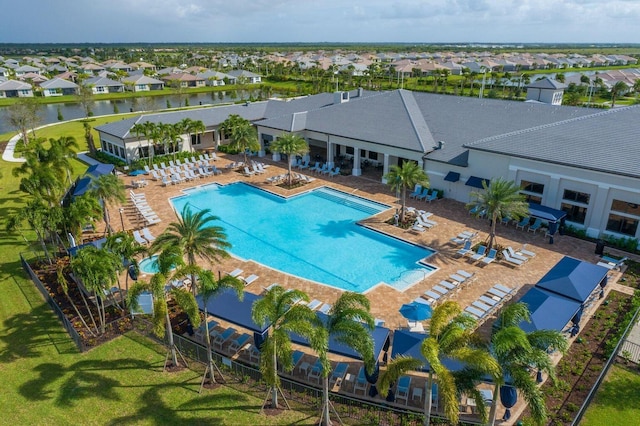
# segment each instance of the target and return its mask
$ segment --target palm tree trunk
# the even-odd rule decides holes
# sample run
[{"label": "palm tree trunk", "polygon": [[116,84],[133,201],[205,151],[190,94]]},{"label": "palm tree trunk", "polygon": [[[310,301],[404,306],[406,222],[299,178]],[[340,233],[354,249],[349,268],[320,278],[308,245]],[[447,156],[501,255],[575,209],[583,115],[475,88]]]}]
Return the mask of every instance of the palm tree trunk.
[{"label": "palm tree trunk", "polygon": [[277,347],[274,336],[273,346],[274,344],[273,357],[273,372],[272,397],[272,408],[277,409],[278,407],[278,389],[276,384],[277,382],[277,374],[278,376],[277,367],[277,359],[275,347]]},{"label": "palm tree trunk", "polygon": [[497,383],[494,388],[492,405],[491,407],[488,420],[488,424],[492,426],[495,425],[495,419],[497,411],[498,395],[500,386]]},{"label": "palm tree trunk", "polygon": [[212,383],[216,383],[212,354],[211,340],[210,338],[208,324],[208,313],[206,307],[206,300],[203,300],[204,304],[205,330],[206,336],[207,354],[207,358],[209,369],[211,376]]},{"label": "palm tree trunk", "polygon": [[171,325],[169,313],[168,308],[165,315],[166,317],[166,330],[169,347],[170,348],[173,365],[176,367],[178,366],[177,354],[174,342],[172,326]]},{"label": "palm tree trunk", "polygon": [[323,373],[323,393],[322,416],[322,420],[323,418],[322,425],[325,426],[329,426],[332,424],[330,419],[329,400],[329,383],[328,374]]},{"label": "palm tree trunk", "polygon": [[405,221],[406,201],[406,186],[403,185],[402,190],[402,194],[401,205],[402,203],[401,215],[400,219],[401,223],[404,223]]},{"label": "palm tree trunk", "polygon": [[433,382],[433,374],[429,371],[428,379],[426,384],[427,388],[425,394],[426,395],[424,405],[425,403],[425,413],[424,426],[430,426],[431,407]]},{"label": "palm tree trunk", "polygon": [[291,173],[292,169],[292,159],[290,154],[288,157],[288,184],[290,188],[292,184],[292,177]]},{"label": "palm tree trunk", "polygon": [[77,306],[69,295],[65,290],[65,295],[70,303],[74,309],[78,317],[81,321],[84,326],[88,330],[92,337],[95,337],[96,335],[90,328],[81,314]]},{"label": "palm tree trunk", "polygon": [[491,219],[491,226],[488,245],[488,249],[489,249],[493,248],[493,244],[495,239],[496,232],[495,227],[496,229],[497,213],[498,212],[494,212]]},{"label": "palm tree trunk", "polygon": [[95,328],[96,334],[99,334],[99,330],[97,324],[96,324],[94,316],[86,299],[82,290],[83,289],[78,288],[78,290],[83,300],[84,304],[92,323],[94,328]]}]

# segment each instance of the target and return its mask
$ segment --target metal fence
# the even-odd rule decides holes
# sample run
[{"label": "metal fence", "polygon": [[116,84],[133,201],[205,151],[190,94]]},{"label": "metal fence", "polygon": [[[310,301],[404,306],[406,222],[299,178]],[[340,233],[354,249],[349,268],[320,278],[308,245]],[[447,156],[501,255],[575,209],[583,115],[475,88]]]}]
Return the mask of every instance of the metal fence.
[{"label": "metal fence", "polygon": [[[362,425],[422,425],[424,420],[423,412],[399,408],[382,402],[378,403],[330,392],[330,399],[338,415],[344,419],[350,419],[347,423]],[[245,393],[249,393],[258,398],[265,398],[268,388],[263,382],[261,372],[254,367],[238,361],[230,359],[212,350],[213,360],[221,369],[225,377],[225,385]],[[318,416],[322,400],[322,389],[318,388],[281,376],[281,389],[287,400],[295,410]],[[185,337],[174,334],[174,343],[183,356],[195,361],[198,365],[189,365],[191,369],[204,371],[207,360],[207,348],[201,344]],[[135,317],[134,328],[146,336],[166,346],[166,341],[153,334],[151,323],[140,317]],[[431,417],[433,423],[448,424],[445,418],[433,413]],[[480,424],[476,422],[461,422],[462,425],[467,424],[471,425]]]},{"label": "metal fence", "polygon": [[640,344],[633,342],[629,340],[625,340],[622,345],[622,346],[618,355],[628,361],[636,364],[640,364]]}]

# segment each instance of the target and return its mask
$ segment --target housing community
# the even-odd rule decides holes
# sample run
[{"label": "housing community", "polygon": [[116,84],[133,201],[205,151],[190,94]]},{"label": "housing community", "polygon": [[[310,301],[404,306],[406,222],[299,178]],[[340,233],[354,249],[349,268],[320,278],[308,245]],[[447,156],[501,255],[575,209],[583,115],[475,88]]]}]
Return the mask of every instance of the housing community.
[{"label": "housing community", "polygon": [[[294,133],[304,138],[310,146],[310,152],[302,161],[326,163],[329,168],[341,167],[340,172],[360,176],[364,169],[379,170],[377,178],[382,179],[392,165],[401,165],[403,161],[416,161],[428,174],[431,187],[439,189],[442,196],[466,203],[470,201],[470,192],[479,190],[491,179],[501,177],[518,183],[533,209],[566,212],[565,223],[584,230],[591,237],[610,235],[621,238],[639,238],[640,206],[640,145],[640,105],[604,110],[552,105],[537,101],[521,102],[461,97],[396,90],[384,92],[359,91],[326,93],[289,100],[273,100],[172,112],[146,114],[97,127],[103,150],[129,163],[149,155],[153,141],[144,140],[132,132],[133,125],[147,122],[175,124],[185,118],[203,121],[207,131],[199,135],[184,135],[180,151],[211,152],[227,140],[218,127],[233,113],[252,122],[257,127],[260,147],[257,157],[271,155],[269,145],[282,134]],[[552,85],[547,91],[551,100],[559,89]]]}]

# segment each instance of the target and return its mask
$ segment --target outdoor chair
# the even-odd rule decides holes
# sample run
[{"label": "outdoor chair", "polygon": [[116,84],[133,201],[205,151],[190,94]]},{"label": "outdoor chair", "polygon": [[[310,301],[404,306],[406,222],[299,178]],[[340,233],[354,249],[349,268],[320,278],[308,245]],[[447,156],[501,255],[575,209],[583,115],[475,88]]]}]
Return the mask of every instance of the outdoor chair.
[{"label": "outdoor chair", "polygon": [[333,387],[334,385],[339,386],[341,385],[348,370],[349,364],[341,362],[337,364],[332,373],[329,379],[329,388]]},{"label": "outdoor chair", "polygon": [[482,245],[480,245],[475,253],[471,257],[472,260],[475,261],[482,259],[485,255],[486,251],[486,246]]},{"label": "outdoor chair", "polygon": [[497,250],[492,248],[489,252],[487,256],[482,259],[481,259],[484,264],[489,264],[496,260]]},{"label": "outdoor chair", "polygon": [[153,235],[152,234],[149,229],[145,227],[141,231],[143,236],[147,241],[152,242],[156,240],[156,237]]},{"label": "outdoor chair", "polygon": [[458,250],[457,253],[458,255],[463,256],[469,254],[471,251],[472,253],[471,246],[471,242],[470,240],[466,240],[462,249]]},{"label": "outdoor chair", "polygon": [[528,231],[530,231],[534,233],[541,228],[542,224],[542,220],[538,218],[536,218],[533,224],[528,227]]},{"label": "outdoor chair", "polygon": [[395,394],[395,400],[404,400],[404,403],[407,404],[409,396],[409,392],[411,381],[411,377],[407,376],[402,376],[398,381]]},{"label": "outdoor chair", "polygon": [[515,227],[516,229],[520,228],[524,230],[525,226],[528,226],[530,221],[530,217],[526,216],[519,221],[521,222],[517,222]]},{"label": "outdoor chair", "polygon": [[248,333],[243,333],[233,341],[232,341],[230,345],[229,344],[228,352],[232,354],[235,354],[247,344],[251,338],[251,335],[247,334]]},{"label": "outdoor chair", "polygon": [[133,236],[136,242],[142,245],[144,245],[148,244],[148,241],[146,239],[141,236],[140,231],[136,230],[133,231]]},{"label": "outdoor chair", "polygon": [[525,256],[524,256],[520,253],[516,252],[510,245],[509,247],[508,245],[507,250],[509,254],[512,258],[520,260],[524,262],[526,262],[529,258]]},{"label": "outdoor chair", "polygon": [[360,369],[354,385],[354,394],[356,394],[360,389],[363,393],[363,395],[366,395],[367,389],[369,384],[366,378],[365,372],[365,368],[363,365]]},{"label": "outdoor chair", "polygon": [[409,194],[409,198],[415,198],[420,195],[422,191],[422,187],[420,184],[416,184],[413,191]]},{"label": "outdoor chair", "polygon": [[513,265],[518,266],[523,265],[524,261],[518,259],[512,258],[507,250],[506,249],[502,251],[503,256],[503,260]]}]

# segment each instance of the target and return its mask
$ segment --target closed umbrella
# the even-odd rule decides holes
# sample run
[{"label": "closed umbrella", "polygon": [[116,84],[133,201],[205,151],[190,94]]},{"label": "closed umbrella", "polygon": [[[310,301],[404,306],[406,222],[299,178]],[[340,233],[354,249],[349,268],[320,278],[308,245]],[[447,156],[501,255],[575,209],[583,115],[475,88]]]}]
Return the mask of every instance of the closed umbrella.
[{"label": "closed umbrella", "polygon": [[411,321],[423,321],[432,317],[432,308],[428,305],[420,303],[414,302],[402,305],[399,311],[405,318]]},{"label": "closed umbrella", "polygon": [[503,420],[508,420],[511,416],[510,409],[514,406],[517,401],[517,390],[512,386],[506,385],[500,387],[500,399],[503,405],[506,409]]}]

